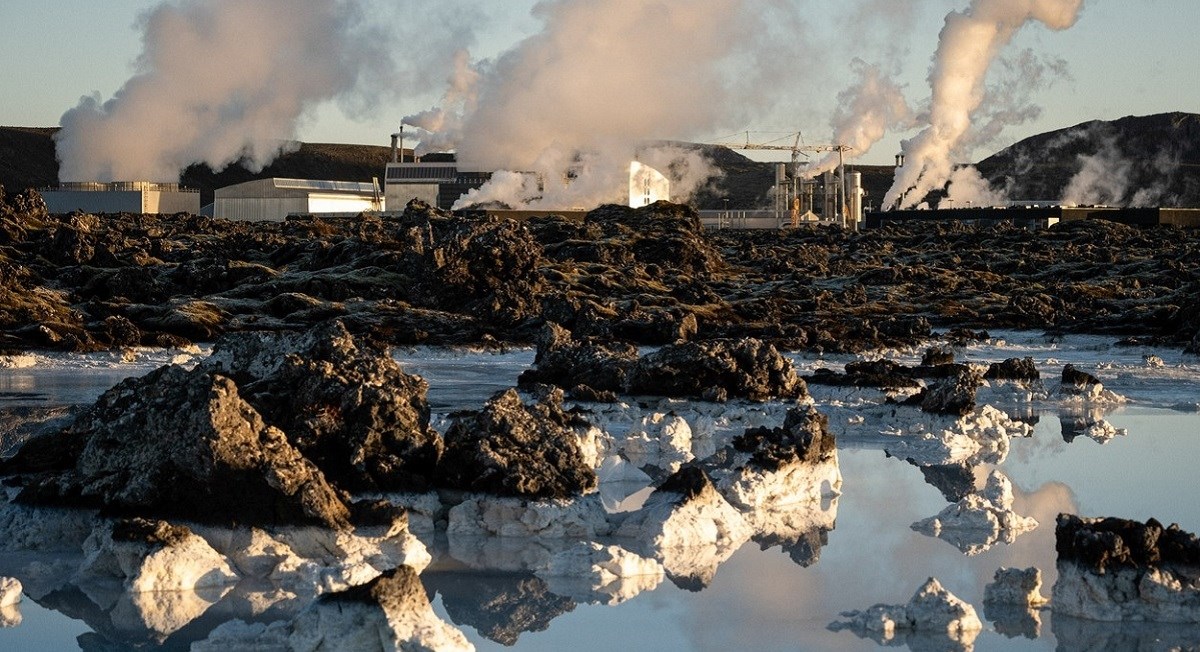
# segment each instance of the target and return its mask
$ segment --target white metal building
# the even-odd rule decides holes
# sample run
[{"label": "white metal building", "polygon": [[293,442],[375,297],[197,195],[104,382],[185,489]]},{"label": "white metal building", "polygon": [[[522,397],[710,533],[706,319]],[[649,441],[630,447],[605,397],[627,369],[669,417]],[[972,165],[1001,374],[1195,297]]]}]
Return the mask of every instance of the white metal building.
[{"label": "white metal building", "polygon": [[215,190],[213,215],[219,218],[253,221],[282,221],[290,214],[356,213],[383,210],[385,206],[384,198],[380,196],[376,186],[372,183],[276,178],[268,178],[229,186]]},{"label": "white metal building", "polygon": [[159,183],[143,181],[102,183],[98,182],[73,182],[60,184],[58,188],[40,191],[50,213],[69,213],[77,210],[92,213],[132,213],[171,214],[183,212],[200,213],[200,196],[198,191],[184,188],[175,183]]}]

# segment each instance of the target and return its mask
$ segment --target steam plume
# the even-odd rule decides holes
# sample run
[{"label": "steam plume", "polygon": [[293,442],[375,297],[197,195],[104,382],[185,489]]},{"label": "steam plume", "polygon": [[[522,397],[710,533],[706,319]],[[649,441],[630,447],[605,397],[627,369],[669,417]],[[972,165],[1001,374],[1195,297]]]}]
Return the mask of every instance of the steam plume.
[{"label": "steam plume", "polygon": [[137,62],[137,72],[111,99],[103,102],[98,95],[88,96],[62,116],[57,145],[61,180],[176,180],[181,169],[195,162],[209,162],[215,169],[244,158],[251,167],[262,167],[295,137],[299,122],[319,103],[336,98],[346,100],[348,108],[355,108],[354,95],[367,76],[387,66],[386,41],[364,22],[357,5],[345,0],[314,0],[300,4],[287,0],[179,0],[158,6],[142,18],[144,49]]},{"label": "steam plume", "polygon": [[[838,106],[831,124],[834,132],[833,143],[852,147],[849,155],[856,158],[866,155],[874,145],[886,135],[889,129],[907,127],[913,124],[914,118],[900,87],[887,78],[879,65],[869,65],[859,59],[854,59],[852,66],[860,78],[857,84],[838,94]],[[835,168],[838,163],[838,154],[828,154],[809,168],[805,173],[813,177]]]},{"label": "steam plume", "polygon": [[1070,28],[1077,19],[1084,0],[973,0],[966,11],[949,13],[941,33],[929,79],[932,91],[929,125],[915,137],[902,143],[907,163],[898,170],[894,184],[885,196],[884,206],[898,205],[905,209],[919,203],[930,191],[943,187],[955,170],[952,157],[957,156],[972,125],[972,119],[984,101],[986,92],[984,82],[989,68],[1003,47],[1009,43],[1017,31],[1031,21],[1038,21],[1054,31]]},{"label": "steam plume", "polygon": [[[441,106],[406,118],[404,122],[427,129],[420,149],[456,149],[461,166],[471,169],[532,171],[543,176],[542,202],[581,206],[600,198],[608,202],[627,186],[628,164],[646,141],[670,136],[687,138],[740,126],[755,110],[764,93],[741,94],[748,89],[766,86],[791,65],[785,44],[795,43],[800,24],[788,25],[785,40],[778,24],[800,20],[794,6],[777,0],[695,0],[685,3],[632,0],[548,0],[535,6],[534,13],[543,29],[492,60],[458,67]],[[524,186],[507,176],[496,180],[514,196],[480,195],[511,204],[525,202],[515,195]],[[701,166],[693,153],[665,162],[694,171]],[[763,37],[784,48],[764,57]],[[575,178],[569,186],[561,187],[566,174]]]}]

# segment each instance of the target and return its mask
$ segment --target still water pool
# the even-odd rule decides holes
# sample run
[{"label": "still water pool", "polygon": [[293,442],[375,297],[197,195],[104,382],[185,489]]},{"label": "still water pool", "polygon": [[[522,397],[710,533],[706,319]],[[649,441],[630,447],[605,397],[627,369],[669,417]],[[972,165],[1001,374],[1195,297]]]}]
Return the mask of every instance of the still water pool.
[{"label": "still water pool", "polygon": [[[1177,350],[1112,346],[1107,339],[1088,337],[1049,338],[1029,333],[993,333],[993,341],[958,349],[958,359],[980,364],[1030,355],[1050,387],[1067,362],[1091,372],[1127,401],[1092,414],[1122,433],[1102,442],[1070,432],[1078,407],[1047,399],[1022,407],[1024,419],[1036,421],[1030,437],[1013,438],[1003,459],[971,468],[977,488],[994,468],[1012,480],[1015,512],[1038,520],[1039,528],[971,555],[943,540],[912,530],[912,523],[936,514],[951,503],[918,466],[888,454],[870,419],[857,423],[852,407],[816,405],[831,416],[831,428],[838,433],[842,494],[820,507],[834,526],[800,552],[749,541],[718,567],[706,586],[667,580],[629,592],[614,604],[587,604],[507,562],[490,569],[454,557],[442,534],[427,538],[435,562],[422,576],[436,612],[482,650],[872,650],[882,643],[828,627],[844,611],[905,602],[928,577],[937,577],[948,590],[977,607],[985,628],[970,644],[977,650],[1157,649],[1155,641],[1200,641],[1200,633],[1176,626],[1091,624],[1041,610],[1018,620],[991,617],[982,606],[984,590],[998,567],[1040,567],[1046,596],[1055,580],[1054,521],[1058,513],[1160,520],[1200,532],[1200,492],[1195,481],[1200,452],[1200,361]],[[37,596],[27,593],[19,607],[20,621],[0,630],[0,650],[187,649],[227,619],[256,617],[253,608],[224,599],[192,618],[172,622],[170,631],[151,632],[122,602],[71,587],[39,588]],[[0,408],[88,402],[122,376],[141,374],[170,359],[156,353],[130,363],[111,358],[37,358],[21,368],[0,368]],[[532,363],[533,351],[519,350],[498,354],[415,349],[397,351],[397,359],[430,382],[430,404],[437,413],[477,407],[492,393],[514,385],[518,373]],[[0,574],[35,576],[49,565],[78,563],[70,558],[0,552]],[[804,374],[820,366],[838,369],[853,357],[793,356]],[[888,643],[918,649],[971,649],[902,635]],[[921,351],[892,351],[886,356],[913,365]],[[508,560],[521,559],[523,542],[507,542]]]}]

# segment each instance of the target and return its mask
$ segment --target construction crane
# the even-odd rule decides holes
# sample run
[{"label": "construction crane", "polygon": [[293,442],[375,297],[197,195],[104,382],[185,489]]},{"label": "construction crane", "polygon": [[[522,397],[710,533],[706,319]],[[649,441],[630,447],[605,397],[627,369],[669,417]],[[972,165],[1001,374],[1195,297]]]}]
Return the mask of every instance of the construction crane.
[{"label": "construction crane", "polygon": [[847,194],[844,161],[844,152],[853,151],[853,147],[842,144],[823,144],[811,145],[803,143],[802,133],[798,131],[766,142],[750,142],[750,132],[746,130],[744,142],[717,142],[710,145],[725,147],[731,149],[769,151],[790,151],[793,183],[790,194],[784,184],[787,180],[777,176],[776,183],[775,211],[777,220],[782,220],[782,213],[791,205],[791,223],[797,225],[801,208],[800,194],[794,186],[795,182],[801,178],[801,155],[806,157],[811,153],[838,153],[838,182],[835,189],[835,201],[844,227],[848,212],[846,201]]},{"label": "construction crane", "polygon": [[[725,147],[730,149],[780,151],[790,151],[794,176],[799,176],[800,156],[806,156],[810,153],[828,153],[835,152],[839,154],[839,167],[841,167],[843,154],[854,149],[850,146],[841,144],[826,144],[810,145],[802,142],[802,132],[789,133],[782,137],[763,143],[753,143],[750,139],[751,132],[745,131],[745,142],[723,142],[711,143],[712,145]],[[785,140],[792,140],[791,144],[777,144]]]}]

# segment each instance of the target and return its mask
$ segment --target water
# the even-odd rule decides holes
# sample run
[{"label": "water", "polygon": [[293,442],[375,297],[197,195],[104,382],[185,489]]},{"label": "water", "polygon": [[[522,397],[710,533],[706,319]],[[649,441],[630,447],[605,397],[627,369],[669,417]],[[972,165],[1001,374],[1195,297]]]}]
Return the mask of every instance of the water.
[{"label": "water", "polygon": [[[1029,333],[993,333],[1004,341],[969,347],[959,358],[979,363],[1031,355],[1050,386],[1068,361],[1100,377],[1107,387],[1129,398],[1125,404],[1099,416],[1125,432],[1102,444],[1080,435],[1067,443],[1059,416],[1070,409],[1051,401],[1033,405],[1038,420],[1030,438],[1014,438],[1005,460],[973,469],[978,486],[993,467],[1002,471],[1014,484],[1014,512],[1037,519],[1040,527],[970,557],[943,540],[915,532],[909,525],[939,512],[950,503],[913,464],[885,454],[877,436],[869,436],[870,424],[849,424],[846,408],[823,407],[840,433],[839,447],[842,493],[829,507],[837,521],[815,557],[801,565],[780,548],[747,542],[719,567],[707,588],[680,587],[667,580],[614,606],[576,603],[550,590],[555,587],[527,573],[469,567],[447,555],[444,542],[429,541],[436,561],[423,575],[437,614],[463,631],[478,650],[730,650],[878,650],[876,641],[826,627],[843,611],[905,602],[927,577],[937,577],[951,592],[976,606],[986,627],[973,642],[975,650],[1070,650],[1155,641],[1196,641],[1198,633],[1183,627],[1151,624],[1099,625],[1036,611],[1036,620],[1014,622],[990,620],[982,607],[984,588],[998,567],[1040,567],[1047,596],[1055,579],[1054,518],[1059,512],[1178,522],[1185,530],[1200,531],[1200,507],[1193,479],[1200,454],[1200,362],[1175,350],[1112,347],[1105,338],[1067,337],[1056,340]],[[121,639],[123,613],[110,602],[39,598],[61,610],[48,609],[27,595],[20,606],[21,625],[0,630],[0,649],[95,649],[93,642],[107,639],[108,649],[185,649],[225,619],[244,616],[220,601],[207,614],[162,638],[161,645],[140,635]],[[430,383],[429,401],[437,413],[477,407],[492,393],[514,385],[517,375],[532,362],[532,350],[518,350],[497,354],[415,349],[396,353],[409,371],[423,375]],[[162,360],[160,356],[125,364],[101,357],[42,359],[33,367],[0,371],[0,405],[89,401],[119,377],[147,371]],[[36,566],[28,557],[0,553],[0,572],[20,576]],[[823,366],[837,369],[852,357],[794,356],[803,371]],[[889,356],[912,364],[921,351],[888,352]],[[946,643],[911,638],[909,648],[924,649]],[[522,544],[510,541],[511,555],[519,558]],[[1161,357],[1162,367],[1147,363],[1148,354]]]}]

